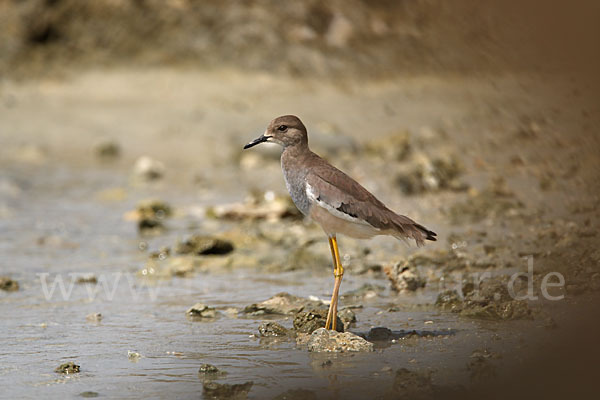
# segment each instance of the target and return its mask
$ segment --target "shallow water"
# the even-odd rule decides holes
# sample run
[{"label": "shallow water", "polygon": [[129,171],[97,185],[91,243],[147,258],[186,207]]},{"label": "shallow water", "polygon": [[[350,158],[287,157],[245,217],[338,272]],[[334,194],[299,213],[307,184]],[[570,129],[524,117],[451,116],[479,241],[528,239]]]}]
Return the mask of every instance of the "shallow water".
[{"label": "shallow water", "polygon": [[[29,398],[75,396],[88,390],[109,397],[130,398],[201,397],[203,381],[197,374],[202,363],[212,363],[227,373],[217,378],[218,382],[233,383],[254,382],[250,398],[272,397],[289,389],[305,388],[315,391],[319,397],[365,398],[385,393],[392,385],[394,371],[401,367],[436,371],[433,382],[437,385],[466,385],[470,381],[466,365],[473,350],[479,348],[507,348],[510,342],[518,340],[531,322],[495,324],[461,320],[452,314],[435,312],[422,298],[401,297],[389,292],[363,302],[362,308],[356,310],[358,321],[350,331],[366,334],[371,327],[384,326],[399,332],[431,330],[438,335],[423,337],[401,337],[397,343],[377,344],[375,353],[326,355],[309,353],[294,341],[265,340],[255,337],[261,317],[245,317],[234,311],[283,291],[300,296],[316,296],[326,300],[333,281],[326,265],[322,272],[302,271],[265,274],[251,268],[148,282],[135,273],[144,266],[148,252],[140,250],[140,242],[146,242],[150,251],[191,232],[185,221],[174,221],[165,235],[148,239],[139,237],[134,223],[122,220],[124,213],[133,208],[137,200],[152,194],[150,189],[135,189],[124,201],[108,202],[99,199],[97,194],[100,189],[127,185],[126,178],[108,169],[76,170],[65,167],[45,167],[43,171],[33,168],[5,169],[3,179],[19,189],[4,201],[9,214],[0,220],[2,273],[20,282],[21,290],[15,293],[0,293],[1,326],[0,375],[3,398]],[[185,310],[197,302],[213,305],[222,312],[215,321],[193,322],[186,318]],[[369,282],[389,287],[384,279],[352,274],[349,270],[342,287],[342,293]],[[62,376],[52,371],[60,364],[72,360],[81,366],[81,374]],[[92,272],[99,280],[98,284],[73,284],[75,277]],[[166,192],[179,202],[194,202],[193,195],[172,190]],[[101,322],[86,321],[86,315],[97,312],[103,315]],[[128,351],[138,352],[142,357],[136,362],[128,360]],[[384,312],[392,303],[403,307],[397,312]],[[65,294],[58,285],[51,291],[58,278],[63,280]],[[281,317],[279,322],[290,328],[292,320]],[[331,365],[322,365],[327,360],[333,360]]]}]

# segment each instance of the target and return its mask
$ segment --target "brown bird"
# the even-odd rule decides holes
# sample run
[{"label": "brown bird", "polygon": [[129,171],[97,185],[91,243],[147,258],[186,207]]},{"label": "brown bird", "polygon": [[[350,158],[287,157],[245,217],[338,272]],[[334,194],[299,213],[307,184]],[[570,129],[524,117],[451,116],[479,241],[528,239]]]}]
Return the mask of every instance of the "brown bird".
[{"label": "brown bird", "polygon": [[308,145],[307,129],[298,117],[286,114],[271,121],[263,135],[244,146],[244,150],[267,141],[282,145],[281,164],[286,185],[294,203],[301,212],[320,225],[328,236],[333,260],[335,282],[325,328],[336,330],[338,294],[344,271],[340,260],[336,237],[338,233],[361,239],[381,235],[389,235],[401,239],[414,239],[418,246],[424,245],[425,240],[436,241],[436,233],[417,223],[408,217],[397,214],[386,206],[356,181],[311,151]]}]

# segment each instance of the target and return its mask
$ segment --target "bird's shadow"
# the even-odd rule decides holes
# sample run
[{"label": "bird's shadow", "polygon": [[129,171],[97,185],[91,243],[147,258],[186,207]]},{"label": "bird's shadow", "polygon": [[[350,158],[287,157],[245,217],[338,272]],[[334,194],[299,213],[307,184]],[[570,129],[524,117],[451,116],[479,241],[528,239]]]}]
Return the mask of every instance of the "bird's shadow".
[{"label": "bird's shadow", "polygon": [[451,336],[455,335],[457,331],[453,329],[422,330],[418,329],[406,330],[394,330],[384,327],[371,328],[368,332],[352,332],[355,334],[374,344],[375,348],[387,348],[400,341],[413,338],[434,338],[438,337]]}]

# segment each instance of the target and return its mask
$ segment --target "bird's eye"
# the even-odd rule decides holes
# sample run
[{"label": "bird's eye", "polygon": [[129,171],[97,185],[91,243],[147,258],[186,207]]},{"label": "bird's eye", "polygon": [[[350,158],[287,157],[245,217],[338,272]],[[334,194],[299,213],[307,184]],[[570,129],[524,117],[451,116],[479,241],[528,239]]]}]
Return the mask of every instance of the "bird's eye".
[{"label": "bird's eye", "polygon": [[282,132],[286,131],[289,128],[285,125],[280,125],[277,129]]}]

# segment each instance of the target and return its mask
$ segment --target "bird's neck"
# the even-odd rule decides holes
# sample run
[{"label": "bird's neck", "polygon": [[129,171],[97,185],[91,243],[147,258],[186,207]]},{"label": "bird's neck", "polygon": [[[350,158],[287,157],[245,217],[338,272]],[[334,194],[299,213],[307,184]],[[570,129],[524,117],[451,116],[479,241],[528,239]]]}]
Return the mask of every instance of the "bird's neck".
[{"label": "bird's neck", "polygon": [[308,143],[303,141],[304,142],[300,142],[290,145],[283,147],[282,156],[284,153],[287,157],[300,158],[310,153],[310,150],[308,146]]}]

